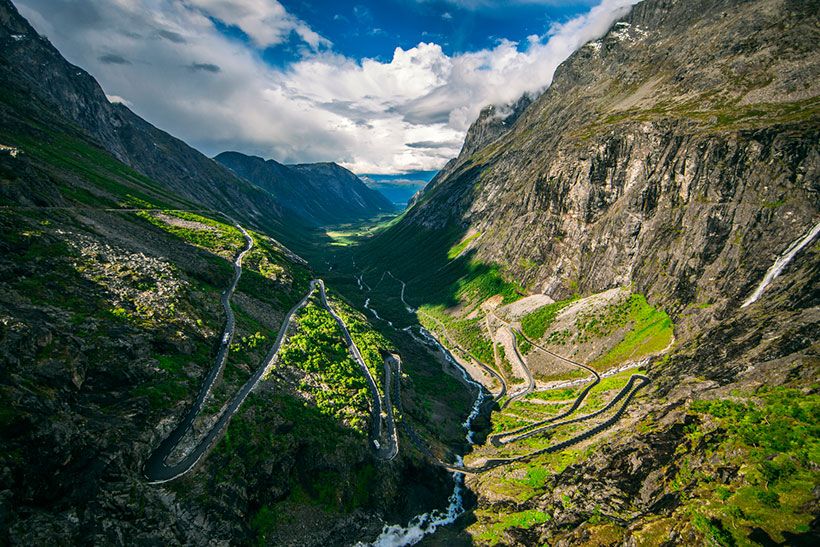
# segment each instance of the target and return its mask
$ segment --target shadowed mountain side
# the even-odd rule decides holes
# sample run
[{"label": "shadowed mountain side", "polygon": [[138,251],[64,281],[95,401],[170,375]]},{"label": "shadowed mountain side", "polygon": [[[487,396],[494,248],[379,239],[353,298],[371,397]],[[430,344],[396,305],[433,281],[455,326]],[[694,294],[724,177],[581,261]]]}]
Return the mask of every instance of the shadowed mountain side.
[{"label": "shadowed mountain side", "polygon": [[[285,212],[275,197],[258,187],[234,175],[228,170],[178,139],[146,122],[124,105],[110,103],[96,80],[84,70],[66,61],[45,37],[39,36],[8,0],[0,0],[0,77],[4,118],[54,119],[55,115],[69,121],[74,132],[84,134],[86,139],[138,172],[153,179],[175,194],[206,207],[225,212],[254,226],[271,230],[278,235],[298,228],[305,222]],[[38,125],[26,124],[30,128]]]},{"label": "shadowed mountain side", "polygon": [[241,177],[271,193],[282,208],[314,225],[336,224],[370,218],[378,214],[393,211],[395,207],[381,193],[368,187],[353,173],[334,163],[301,164],[288,166],[277,162],[235,152],[224,152],[213,158]]}]

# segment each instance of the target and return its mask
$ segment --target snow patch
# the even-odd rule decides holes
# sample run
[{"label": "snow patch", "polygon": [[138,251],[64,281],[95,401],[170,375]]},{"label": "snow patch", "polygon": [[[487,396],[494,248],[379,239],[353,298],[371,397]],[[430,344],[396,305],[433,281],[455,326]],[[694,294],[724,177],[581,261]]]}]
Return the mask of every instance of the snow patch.
[{"label": "snow patch", "polygon": [[602,43],[599,39],[594,41],[588,42],[584,47],[591,49],[596,52],[600,52],[602,48]]}]

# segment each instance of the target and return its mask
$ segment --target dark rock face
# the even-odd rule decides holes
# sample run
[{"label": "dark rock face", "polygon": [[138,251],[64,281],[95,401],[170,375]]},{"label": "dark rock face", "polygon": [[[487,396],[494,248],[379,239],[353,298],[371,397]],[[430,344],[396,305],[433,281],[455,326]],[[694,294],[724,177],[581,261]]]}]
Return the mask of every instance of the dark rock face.
[{"label": "dark rock face", "polygon": [[235,152],[224,152],[213,158],[241,177],[271,193],[283,208],[312,224],[325,225],[369,218],[378,214],[392,211],[394,207],[382,194],[367,187],[362,180],[346,169],[334,163],[303,164],[287,166],[277,162]]}]

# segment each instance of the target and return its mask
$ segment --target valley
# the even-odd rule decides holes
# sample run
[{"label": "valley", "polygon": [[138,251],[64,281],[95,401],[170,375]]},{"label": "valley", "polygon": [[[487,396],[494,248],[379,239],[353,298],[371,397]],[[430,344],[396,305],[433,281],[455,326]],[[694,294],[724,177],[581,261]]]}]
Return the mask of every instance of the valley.
[{"label": "valley", "polygon": [[[282,162],[240,152],[201,153],[109,98],[91,75],[71,63],[6,0],[0,0],[0,533],[0,544],[393,546],[474,545],[814,545],[820,535],[820,336],[820,78],[816,4],[800,0],[647,0],[623,3],[599,33],[573,50],[540,92],[486,107],[469,126],[461,149],[401,211],[339,162]],[[375,140],[387,138],[378,118],[338,127],[369,125]],[[407,150],[434,150],[447,144],[414,139]],[[194,64],[186,70],[220,74],[219,65]],[[356,110],[342,100],[325,104],[337,113]],[[157,34],[177,48],[189,43],[182,36]]]}]

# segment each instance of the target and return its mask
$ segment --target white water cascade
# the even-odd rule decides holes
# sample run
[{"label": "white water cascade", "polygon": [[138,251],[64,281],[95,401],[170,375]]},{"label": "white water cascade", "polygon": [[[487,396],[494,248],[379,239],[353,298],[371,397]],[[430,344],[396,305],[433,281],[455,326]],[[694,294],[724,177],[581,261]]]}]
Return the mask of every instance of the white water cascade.
[{"label": "white water cascade", "polygon": [[792,243],[775,261],[766,273],[762,281],[751,295],[742,303],[741,308],[745,308],[758,300],[771,282],[780,274],[796,255],[816,237],[820,231],[820,221],[802,237]]},{"label": "white water cascade", "polygon": [[[453,472],[454,486],[453,492],[449,497],[447,510],[435,510],[415,516],[406,526],[396,525],[385,526],[379,537],[369,544],[358,543],[356,547],[363,547],[367,545],[374,547],[396,547],[414,545],[420,541],[426,536],[433,533],[440,527],[452,524],[465,512],[463,496],[464,490],[464,477],[463,473]],[[471,445],[475,443],[472,429],[473,421],[478,417],[481,407],[489,396],[483,386],[471,378],[467,372],[443,346],[425,329],[420,326],[419,331],[423,338],[441,352],[445,359],[459,370],[464,380],[479,391],[470,413],[463,425],[467,432],[466,439]],[[458,456],[455,463],[459,466],[463,464],[462,458]]]},{"label": "white water cascade", "polygon": [[387,320],[383,318],[378,314],[376,310],[370,307],[369,308],[370,298],[366,298],[364,305],[364,308],[370,311],[374,316],[376,318],[380,320],[386,321],[389,326],[393,328],[393,323],[389,320]]},{"label": "white water cascade", "polygon": [[[397,547],[413,545],[419,542],[426,536],[433,533],[440,527],[452,524],[465,512],[463,495],[464,491],[464,473],[453,472],[454,488],[449,498],[446,510],[434,510],[413,517],[406,526],[396,525],[386,525],[379,536],[371,543],[358,542],[355,547]],[[426,342],[437,349],[447,361],[459,371],[465,382],[475,388],[478,393],[470,412],[463,425],[466,431],[466,439],[471,445],[475,444],[473,426],[474,420],[479,416],[481,407],[490,395],[481,384],[475,381],[444,346],[426,329],[419,327],[419,333]],[[364,283],[361,274],[357,279],[361,291],[367,286],[368,291],[375,289],[388,274],[402,285],[400,297],[408,314],[413,315],[416,310],[406,302],[404,297],[406,284],[389,272],[384,272],[375,287],[371,288]],[[381,318],[375,310],[369,306],[370,298],[366,298],[364,305],[376,318],[387,321],[390,326],[395,328],[391,322]],[[400,329],[413,335],[411,325]],[[462,456],[458,456],[455,463],[463,466]]]}]

